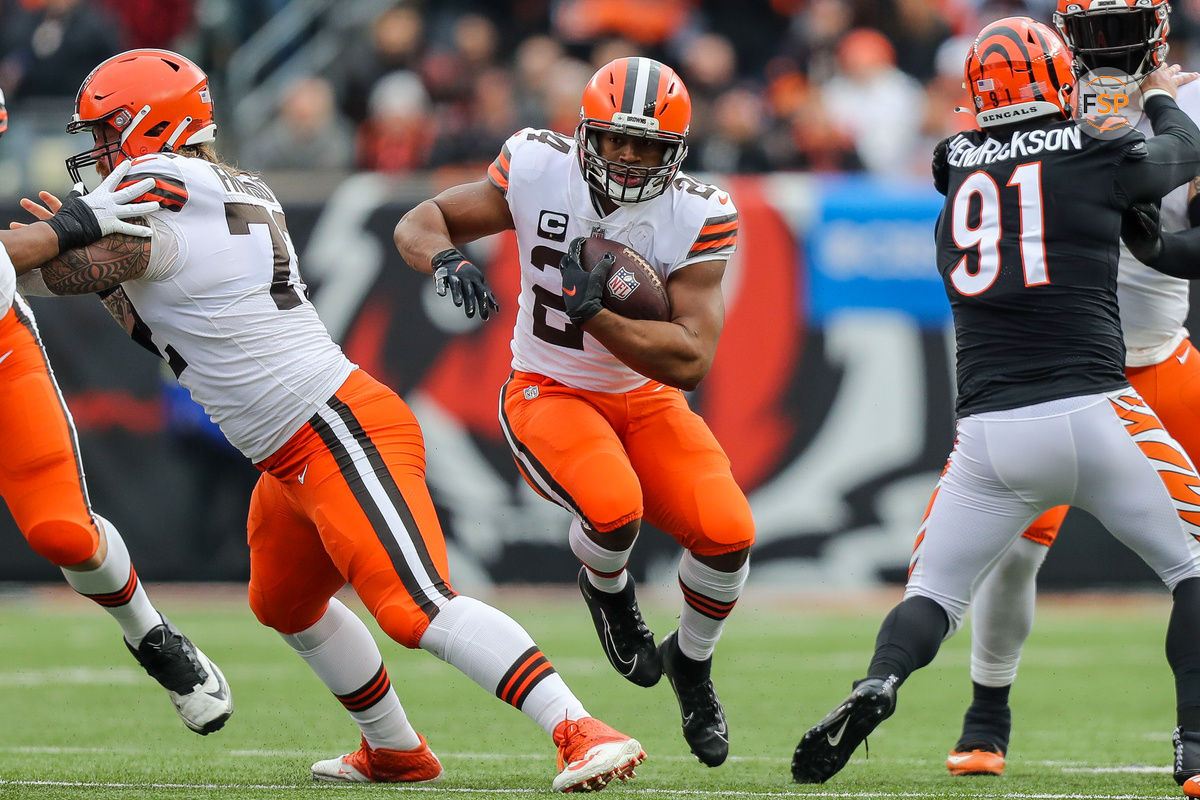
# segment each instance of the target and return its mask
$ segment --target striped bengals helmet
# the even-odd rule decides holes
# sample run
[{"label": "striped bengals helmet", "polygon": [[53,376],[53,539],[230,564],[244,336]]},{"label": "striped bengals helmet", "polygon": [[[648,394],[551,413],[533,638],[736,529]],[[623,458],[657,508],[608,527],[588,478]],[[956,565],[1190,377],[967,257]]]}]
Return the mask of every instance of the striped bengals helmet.
[{"label": "striped bengals helmet", "polygon": [[1121,70],[1139,81],[1147,74],[1163,64],[1167,56],[1170,6],[1167,0],[1059,0],[1052,20],[1075,57],[1077,71],[1082,73],[1101,68]]},{"label": "striped bengals helmet", "polygon": [[[581,119],[575,135],[583,175],[592,188],[617,203],[636,203],[657,197],[664,192],[687,155],[686,139],[690,124],[692,106],[688,91],[676,72],[658,61],[642,57],[628,57],[614,60],[597,71],[584,89],[580,113]],[[611,132],[663,142],[666,148],[660,165],[646,167],[625,165],[600,156],[601,135]]]},{"label": "striped bengals helmet", "polygon": [[1071,56],[1062,40],[1051,28],[1028,17],[1008,17],[989,24],[978,35],[966,58],[964,86],[972,93],[978,125],[984,128],[1008,124],[1046,115],[1069,119],[1073,112],[1071,98],[1075,85]]}]

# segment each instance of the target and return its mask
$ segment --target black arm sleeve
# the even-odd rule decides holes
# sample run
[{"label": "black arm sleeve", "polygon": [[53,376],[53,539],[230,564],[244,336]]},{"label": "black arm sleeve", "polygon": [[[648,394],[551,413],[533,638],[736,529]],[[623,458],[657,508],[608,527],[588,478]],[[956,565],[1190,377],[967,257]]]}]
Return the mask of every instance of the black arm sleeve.
[{"label": "black arm sleeve", "polygon": [[1165,274],[1180,278],[1191,279],[1200,278],[1200,228],[1190,228],[1175,233],[1161,232],[1161,250],[1156,258],[1146,261],[1148,265]]},{"label": "black arm sleeve", "polygon": [[1155,95],[1146,101],[1144,109],[1156,135],[1134,146],[1117,168],[1116,185],[1118,199],[1125,201],[1157,200],[1200,173],[1200,129],[1176,104],[1174,100],[1164,95]]}]

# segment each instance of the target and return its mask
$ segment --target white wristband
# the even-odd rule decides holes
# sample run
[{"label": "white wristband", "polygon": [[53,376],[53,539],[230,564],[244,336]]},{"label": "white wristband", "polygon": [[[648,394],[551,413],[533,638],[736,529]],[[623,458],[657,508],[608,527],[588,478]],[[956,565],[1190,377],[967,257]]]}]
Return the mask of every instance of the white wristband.
[{"label": "white wristband", "polygon": [[1151,98],[1158,95],[1163,95],[1173,99],[1171,93],[1165,89],[1155,87],[1142,92],[1142,103],[1144,107],[1146,101]]}]

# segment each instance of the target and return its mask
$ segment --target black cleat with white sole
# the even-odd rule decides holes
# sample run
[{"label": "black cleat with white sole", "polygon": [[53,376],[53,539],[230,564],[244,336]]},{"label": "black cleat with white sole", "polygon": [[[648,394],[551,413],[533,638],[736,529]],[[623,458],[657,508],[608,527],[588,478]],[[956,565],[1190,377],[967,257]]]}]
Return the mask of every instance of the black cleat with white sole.
[{"label": "black cleat with white sole", "polygon": [[637,603],[633,578],[628,575],[625,587],[618,593],[603,592],[592,586],[587,576],[587,567],[582,567],[578,576],[579,588],[590,612],[604,651],[615,670],[628,680],[640,686],[647,687],[655,685],[662,675],[662,667],[652,633],[645,624]]},{"label": "black cleat with white sole", "polygon": [[659,649],[664,672],[676,695],[681,710],[683,735],[694,755],[707,766],[716,768],[726,760],[729,750],[727,721],[711,680],[711,658],[701,661],[692,660],[681,653],[676,640],[677,632],[673,632],[663,639]]},{"label": "black cleat with white sole", "polygon": [[232,714],[233,704],[230,688],[218,667],[169,621],[164,618],[163,623],[151,629],[135,649],[127,640],[126,646],[149,675],[167,690],[169,697],[179,716],[188,728],[202,735],[219,730]]},{"label": "black cleat with white sole", "polygon": [[868,678],[857,681],[851,694],[828,715],[804,734],[795,750],[792,765],[792,778],[799,783],[823,783],[842,769],[854,751],[881,722],[893,714],[896,704],[896,676]]}]

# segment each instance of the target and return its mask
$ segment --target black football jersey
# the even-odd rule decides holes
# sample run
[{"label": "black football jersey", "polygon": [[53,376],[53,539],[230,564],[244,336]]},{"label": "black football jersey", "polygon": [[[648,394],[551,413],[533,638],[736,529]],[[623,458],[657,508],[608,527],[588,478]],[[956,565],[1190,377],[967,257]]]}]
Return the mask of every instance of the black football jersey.
[{"label": "black football jersey", "polygon": [[1100,140],[1084,134],[1072,121],[1064,121],[1043,127],[989,134],[972,130],[950,138],[946,156],[949,166],[946,200],[936,227],[937,262],[953,312],[957,350],[958,416],[1019,407],[1060,398],[1115,390],[1126,385],[1124,344],[1118,316],[1116,274],[1122,213],[1128,202],[1114,185],[1118,164],[1145,154],[1145,138],[1135,130],[1117,140]]}]

